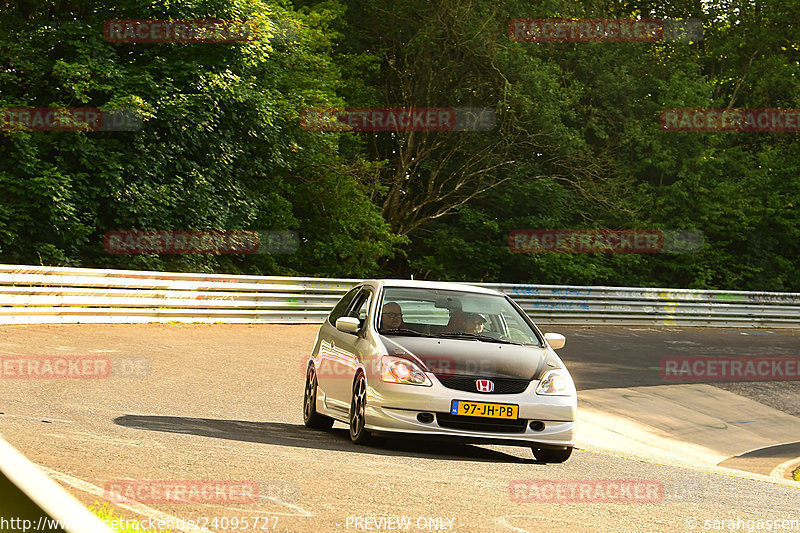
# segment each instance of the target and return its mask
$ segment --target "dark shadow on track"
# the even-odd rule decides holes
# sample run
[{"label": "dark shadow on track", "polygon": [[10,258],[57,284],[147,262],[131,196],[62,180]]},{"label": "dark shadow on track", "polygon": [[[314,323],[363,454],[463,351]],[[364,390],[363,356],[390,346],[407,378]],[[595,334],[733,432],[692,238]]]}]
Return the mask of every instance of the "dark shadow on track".
[{"label": "dark shadow on track", "polygon": [[533,464],[544,464],[535,460],[529,448],[519,448],[521,453],[531,454],[531,459],[519,457],[478,446],[419,440],[376,438],[373,446],[358,446],[352,443],[347,429],[337,428],[327,431],[309,429],[302,425],[273,422],[259,422],[164,416],[124,415],[113,420],[115,424],[128,428],[195,435],[199,436],[276,445],[382,455],[425,458],[443,460]]},{"label": "dark shadow on track", "polygon": [[700,383],[705,381],[666,378],[661,375],[662,360],[669,357],[692,357],[753,356],[764,355],[765,348],[773,356],[795,357],[800,355],[800,334],[794,330],[771,330],[686,327],[609,327],[603,326],[589,327],[548,325],[541,328],[545,331],[552,331],[564,334],[567,339],[565,347],[557,351],[574,378],[579,391],[606,388],[666,385],[686,383]]}]

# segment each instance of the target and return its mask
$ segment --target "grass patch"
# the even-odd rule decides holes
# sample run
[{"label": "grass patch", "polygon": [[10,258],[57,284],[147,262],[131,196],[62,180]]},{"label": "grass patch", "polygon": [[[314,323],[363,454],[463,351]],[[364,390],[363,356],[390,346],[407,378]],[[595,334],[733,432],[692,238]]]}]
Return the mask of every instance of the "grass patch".
[{"label": "grass patch", "polygon": [[96,500],[88,509],[106,523],[112,529],[117,532],[124,533],[170,533],[172,530],[146,530],[138,528],[139,523],[138,519],[125,519],[121,513],[116,512],[112,505],[108,502],[100,503]]},{"label": "grass patch", "polygon": [[795,469],[792,474],[792,478],[796,481],[800,481],[800,467],[799,467]]}]

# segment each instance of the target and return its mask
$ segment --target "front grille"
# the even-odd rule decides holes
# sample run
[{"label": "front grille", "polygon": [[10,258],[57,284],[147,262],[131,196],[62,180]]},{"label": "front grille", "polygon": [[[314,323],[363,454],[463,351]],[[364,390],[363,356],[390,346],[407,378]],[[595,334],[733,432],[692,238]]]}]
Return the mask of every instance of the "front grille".
[{"label": "front grille", "polygon": [[519,419],[515,420],[472,417],[468,416],[453,415],[448,413],[436,413],[437,421],[441,427],[446,428],[474,431],[506,433],[521,433],[525,431],[528,420]]},{"label": "front grille", "polygon": [[[531,380],[507,378],[484,378],[477,376],[443,375],[435,374],[438,380],[446,387],[452,389],[469,392],[475,392],[483,394],[520,394],[526,390]],[[477,390],[476,383],[477,379],[490,379],[494,384],[494,390],[491,392],[482,392]]]}]

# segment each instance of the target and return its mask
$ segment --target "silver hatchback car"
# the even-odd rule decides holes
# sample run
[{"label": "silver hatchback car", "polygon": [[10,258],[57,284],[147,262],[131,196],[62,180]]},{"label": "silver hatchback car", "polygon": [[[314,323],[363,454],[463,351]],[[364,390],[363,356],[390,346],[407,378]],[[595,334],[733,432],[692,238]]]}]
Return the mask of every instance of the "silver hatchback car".
[{"label": "silver hatchback car", "polygon": [[536,459],[545,462],[564,462],[570,457],[575,441],[577,397],[573,379],[554,350],[564,346],[564,336],[552,333],[542,334],[520,307],[507,296],[491,289],[447,283],[395,280],[366,281],[349,291],[336,305],[320,329],[307,365],[303,413],[306,427],[329,430],[336,419],[349,425],[352,442],[366,444],[371,436],[429,438],[476,444],[495,444],[530,447]]}]

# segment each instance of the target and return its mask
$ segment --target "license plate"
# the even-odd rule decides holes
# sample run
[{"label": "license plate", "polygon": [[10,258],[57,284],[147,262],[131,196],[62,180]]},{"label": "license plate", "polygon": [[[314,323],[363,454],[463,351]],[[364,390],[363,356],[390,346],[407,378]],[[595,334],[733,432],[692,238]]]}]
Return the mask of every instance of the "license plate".
[{"label": "license plate", "polygon": [[515,405],[452,400],[451,407],[451,414],[456,415],[491,418],[512,419],[517,419],[519,406]]}]

